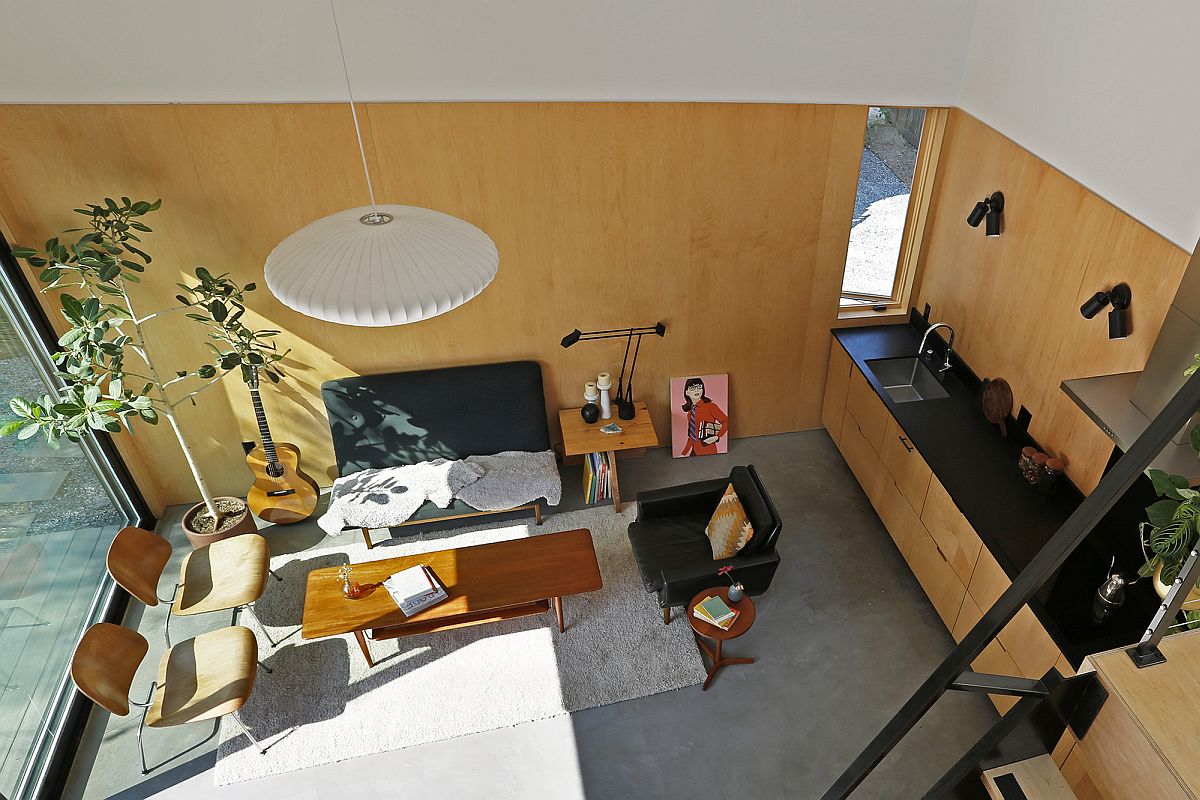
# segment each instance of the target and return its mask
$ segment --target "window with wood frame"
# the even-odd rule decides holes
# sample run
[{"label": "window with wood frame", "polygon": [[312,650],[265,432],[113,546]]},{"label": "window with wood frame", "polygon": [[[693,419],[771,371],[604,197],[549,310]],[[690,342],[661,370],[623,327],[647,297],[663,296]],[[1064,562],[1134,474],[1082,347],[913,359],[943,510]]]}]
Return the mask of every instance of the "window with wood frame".
[{"label": "window with wood frame", "polygon": [[904,311],[913,282],[945,119],[945,110],[905,107],[870,107],[868,114],[840,303],[841,310],[857,316],[854,312]]}]

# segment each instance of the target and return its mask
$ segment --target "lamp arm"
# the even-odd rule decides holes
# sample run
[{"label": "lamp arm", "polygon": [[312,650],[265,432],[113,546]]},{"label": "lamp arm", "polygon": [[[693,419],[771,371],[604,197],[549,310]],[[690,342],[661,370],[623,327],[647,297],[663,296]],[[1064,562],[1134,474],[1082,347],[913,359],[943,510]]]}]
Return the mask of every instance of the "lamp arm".
[{"label": "lamp arm", "polygon": [[626,365],[629,353],[629,348],[632,338],[632,329],[629,329],[629,333],[626,346],[621,369],[618,380],[617,395],[618,400],[622,398],[622,390]]},{"label": "lamp arm", "polygon": [[632,391],[633,379],[636,368],[637,357],[640,350],[641,334],[637,335],[637,343],[634,350],[634,356],[630,368],[630,374],[627,386],[627,402],[631,405],[633,401]]}]

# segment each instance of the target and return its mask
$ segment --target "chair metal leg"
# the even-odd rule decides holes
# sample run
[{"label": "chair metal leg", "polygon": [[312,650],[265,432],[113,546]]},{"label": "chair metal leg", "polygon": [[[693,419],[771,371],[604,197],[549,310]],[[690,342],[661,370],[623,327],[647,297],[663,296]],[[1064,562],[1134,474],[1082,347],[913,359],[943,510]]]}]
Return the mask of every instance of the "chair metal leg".
[{"label": "chair metal leg", "polygon": [[257,661],[258,666],[269,674],[273,674],[273,669],[269,667],[263,662],[260,660]]},{"label": "chair metal leg", "polygon": [[268,641],[272,647],[276,647],[282,640],[277,641],[272,639],[264,624],[263,624],[254,607],[254,602],[241,607],[249,611],[258,623]]},{"label": "chair metal leg", "polygon": [[168,607],[166,611],[166,617],[164,625],[164,637],[167,648],[172,647],[169,629],[171,619],[173,615],[170,607]]},{"label": "chair metal leg", "polygon": [[275,571],[269,568],[269,574],[275,578],[278,581],[282,582],[282,577],[278,575]]},{"label": "chair metal leg", "polygon": [[241,729],[244,734],[255,747],[259,750],[260,754],[265,754],[266,750],[251,734],[237,712],[233,712],[231,715]]},{"label": "chair metal leg", "polygon": [[142,735],[144,729],[146,716],[150,707],[147,705],[143,710],[140,718],[139,725],[136,736],[140,759],[142,775],[146,775],[150,772],[147,766],[143,743]]}]

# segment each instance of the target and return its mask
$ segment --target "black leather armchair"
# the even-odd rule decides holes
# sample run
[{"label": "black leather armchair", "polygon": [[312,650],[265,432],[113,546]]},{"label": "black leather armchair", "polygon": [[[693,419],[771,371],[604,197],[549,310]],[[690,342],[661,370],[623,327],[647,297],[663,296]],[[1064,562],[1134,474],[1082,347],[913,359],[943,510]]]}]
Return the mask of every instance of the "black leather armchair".
[{"label": "black leather armchair", "polygon": [[[638,519],[629,525],[628,533],[634,555],[647,592],[655,593],[662,609],[665,623],[669,623],[671,606],[685,606],[700,591],[720,584],[727,579],[717,575],[717,570],[727,564],[733,567],[733,577],[743,584],[748,594],[757,595],[766,591],[780,562],[775,545],[781,528],[781,520],[754,466],[738,466],[733,469],[729,477],[638,493]],[[722,495],[732,482],[754,528],[754,535],[746,547],[732,558],[714,560],[705,529]]]}]

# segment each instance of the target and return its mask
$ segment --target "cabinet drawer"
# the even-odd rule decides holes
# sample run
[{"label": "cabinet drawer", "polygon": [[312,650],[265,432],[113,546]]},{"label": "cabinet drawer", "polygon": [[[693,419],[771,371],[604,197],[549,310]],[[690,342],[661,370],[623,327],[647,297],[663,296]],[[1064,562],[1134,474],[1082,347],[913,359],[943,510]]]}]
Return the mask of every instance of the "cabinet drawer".
[{"label": "cabinet drawer", "polygon": [[927,532],[921,527],[913,537],[907,558],[910,567],[948,630],[954,628],[966,592],[966,588]]},{"label": "cabinet drawer", "polygon": [[889,534],[904,558],[909,560],[912,544],[918,536],[928,536],[917,514],[896,484],[890,479],[890,475],[885,475],[882,484],[880,500],[877,511]]},{"label": "cabinet drawer", "polygon": [[853,365],[847,353],[838,341],[832,338],[821,416],[821,422],[835,443],[840,439],[846,405],[850,375]]},{"label": "cabinet drawer", "polygon": [[990,608],[1009,587],[1011,583],[1006,574],[987,548],[981,548],[968,587],[970,592],[980,606],[984,608]]},{"label": "cabinet drawer", "polygon": [[935,477],[928,481],[928,491],[921,517],[926,528],[954,568],[956,573],[964,584],[970,583],[982,548],[982,541],[954,503],[942,485]]},{"label": "cabinet drawer", "polygon": [[882,402],[859,369],[853,368],[850,375],[847,397],[846,409],[857,421],[864,437],[869,444],[878,454],[881,450],[886,424],[890,415]]},{"label": "cabinet drawer", "polygon": [[1024,677],[1035,679],[1040,679],[1058,662],[1062,655],[1058,648],[1034,613],[1028,606],[1024,606],[1004,628],[997,637],[1014,660]]},{"label": "cabinet drawer", "polygon": [[[893,480],[918,515],[922,514],[931,480],[931,470],[910,442],[894,418],[889,413],[887,417],[883,442],[880,454],[884,465],[891,475]],[[963,581],[970,580],[968,575]]]},{"label": "cabinet drawer", "polygon": [[847,410],[844,420],[840,439],[837,443],[840,450],[862,488],[874,507],[878,510],[886,478],[886,472],[874,449],[869,445],[855,417]]},{"label": "cabinet drawer", "polygon": [[[994,639],[972,663],[972,669],[977,672],[1021,677],[1021,673],[1015,661],[998,639]],[[960,642],[981,619],[983,611],[968,591],[963,599],[959,614],[952,630],[952,635],[956,642]],[[1000,695],[988,695],[994,704],[1002,714],[1016,702],[1016,698]]]}]

